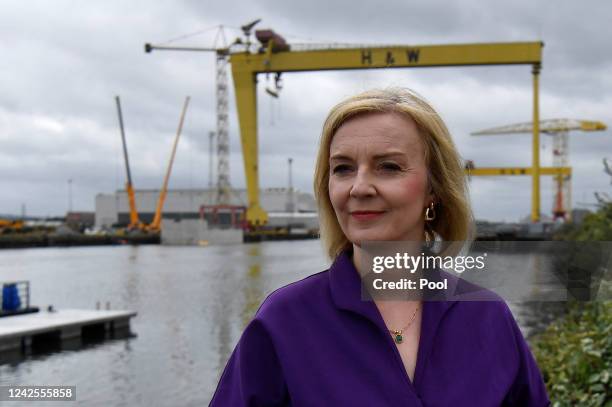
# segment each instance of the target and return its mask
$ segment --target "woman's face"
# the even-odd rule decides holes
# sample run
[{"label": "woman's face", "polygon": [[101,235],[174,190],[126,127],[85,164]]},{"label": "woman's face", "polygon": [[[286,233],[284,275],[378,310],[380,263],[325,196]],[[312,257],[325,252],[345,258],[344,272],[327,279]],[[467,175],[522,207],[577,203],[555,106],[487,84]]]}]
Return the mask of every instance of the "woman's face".
[{"label": "woman's face", "polygon": [[364,241],[380,241],[401,240],[422,241],[424,231],[424,211],[434,197],[429,192],[427,172],[424,157],[424,147],[415,123],[409,118],[393,113],[373,113],[349,119],[337,130],[330,146],[330,166],[329,189],[330,199],[340,225],[348,240],[359,245]]}]

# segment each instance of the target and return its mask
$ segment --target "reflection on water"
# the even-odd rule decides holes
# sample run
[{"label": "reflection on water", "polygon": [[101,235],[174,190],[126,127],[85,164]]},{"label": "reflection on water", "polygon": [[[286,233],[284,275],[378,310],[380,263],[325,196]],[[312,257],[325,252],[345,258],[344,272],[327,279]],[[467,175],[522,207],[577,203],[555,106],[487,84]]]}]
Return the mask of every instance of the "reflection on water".
[{"label": "reflection on water", "polygon": [[[318,241],[271,242],[212,247],[168,247],[164,246],[55,248],[0,251],[0,280],[30,280],[33,305],[44,307],[94,309],[98,300],[104,305],[108,301],[113,309],[131,309],[139,313],[132,321],[132,331],[138,335],[132,338],[118,339],[42,354],[37,354],[0,365],[0,385],[77,385],[77,405],[95,406],[148,404],[154,406],[205,405],[209,402],[223,368],[242,331],[266,296],[277,288],[327,268],[328,264]],[[558,311],[556,303],[511,305],[524,330],[529,331]]]}]

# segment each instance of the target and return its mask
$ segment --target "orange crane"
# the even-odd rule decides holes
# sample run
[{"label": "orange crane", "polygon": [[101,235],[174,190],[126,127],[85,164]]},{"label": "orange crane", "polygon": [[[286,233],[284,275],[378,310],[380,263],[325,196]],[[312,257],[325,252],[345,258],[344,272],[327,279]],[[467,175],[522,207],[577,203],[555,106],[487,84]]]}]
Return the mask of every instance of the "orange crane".
[{"label": "orange crane", "polygon": [[119,96],[116,96],[116,101],[121,132],[124,156],[127,175],[126,190],[128,197],[130,212],[130,222],[127,228],[129,230],[137,230],[142,232],[157,233],[161,232],[161,221],[163,208],[167,194],[167,190],[170,176],[180,136],[182,129],[187,108],[190,100],[189,95],[185,100],[173,146],[169,163],[164,180],[152,222],[148,224],[141,222],[136,208],[135,197],[132,181],[126,142],[121,108]]},{"label": "orange crane", "polygon": [[[598,121],[594,121],[567,119],[551,119],[539,121],[539,132],[553,136],[553,164],[554,168],[561,168],[568,167],[569,163],[568,132],[573,131],[603,131],[607,128],[605,124]],[[569,220],[569,211],[571,204],[570,174],[555,174],[557,184],[553,204],[553,215],[554,219],[562,219]],[[472,135],[493,135],[508,134],[533,133],[533,122],[528,122],[492,128],[472,133]]]},{"label": "orange crane", "polygon": [[119,96],[115,96],[118,114],[120,128],[122,141],[123,150],[127,176],[126,189],[128,197],[130,213],[130,222],[127,226],[128,230],[142,230],[144,226],[142,222],[140,221],[136,207],[135,198],[130,168],[125,134],[120,101]]}]

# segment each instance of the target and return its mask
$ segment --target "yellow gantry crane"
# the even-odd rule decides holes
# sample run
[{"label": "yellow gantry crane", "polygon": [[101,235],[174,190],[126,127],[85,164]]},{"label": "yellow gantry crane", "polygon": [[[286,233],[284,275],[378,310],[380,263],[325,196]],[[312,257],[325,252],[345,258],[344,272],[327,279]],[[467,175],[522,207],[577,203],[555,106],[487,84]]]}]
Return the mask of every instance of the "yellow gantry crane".
[{"label": "yellow gantry crane", "polygon": [[[571,205],[571,169],[569,163],[568,135],[570,131],[580,131],[589,132],[606,130],[606,126],[603,122],[571,119],[552,119],[539,121],[539,132],[553,136],[553,167],[540,172],[544,175],[553,175],[556,180],[556,188],[553,203],[553,220],[560,219],[569,220]],[[475,136],[530,133],[533,133],[533,122],[529,122],[496,127],[471,133]],[[495,169],[472,168],[467,172],[471,175],[524,175],[515,171],[493,174]]]},{"label": "yellow gantry crane", "polygon": [[[247,41],[237,40],[227,50],[231,66],[237,107],[248,197],[247,221],[251,227],[265,225],[268,217],[259,200],[257,109],[256,87],[258,74],[273,74],[278,82],[282,73],[331,70],[405,68],[448,66],[502,65],[532,65],[533,85],[533,121],[539,124],[539,76],[542,58],[542,42],[487,43],[443,45],[340,46],[332,44],[299,46],[287,44],[282,37],[271,30],[258,30],[254,33],[260,44],[254,50],[249,40],[250,32],[257,21],[242,27]],[[540,172],[539,149],[539,127],[533,126],[533,161],[530,173],[532,177],[534,201],[531,214],[534,221],[539,220],[539,182]],[[145,50],[170,48],[146,44]],[[195,48],[181,48],[185,50],[208,50]]]}]

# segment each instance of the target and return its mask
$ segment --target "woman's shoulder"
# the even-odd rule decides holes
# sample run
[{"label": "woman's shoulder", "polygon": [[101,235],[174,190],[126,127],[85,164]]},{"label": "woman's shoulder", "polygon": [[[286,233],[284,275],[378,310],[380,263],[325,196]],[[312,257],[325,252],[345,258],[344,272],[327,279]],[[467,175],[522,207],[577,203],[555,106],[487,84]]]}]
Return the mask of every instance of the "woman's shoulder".
[{"label": "woman's shoulder", "polygon": [[441,272],[442,277],[451,281],[453,288],[444,294],[452,306],[448,308],[454,312],[472,320],[476,320],[488,325],[496,323],[506,323],[514,320],[512,312],[504,299],[498,294],[492,290],[483,287],[453,275],[447,272]]},{"label": "woman's shoulder", "polygon": [[297,313],[302,312],[317,306],[323,306],[330,300],[329,289],[329,270],[324,270],[283,286],[273,291],[264,299],[255,315],[255,318],[262,319],[267,319],[284,315],[293,315]]},{"label": "woman's shoulder", "polygon": [[511,310],[507,303],[500,297],[496,296],[484,301],[453,301],[452,307],[450,307],[451,315],[461,317],[472,322],[479,322],[479,324],[488,327],[502,324],[507,325],[510,321],[514,322],[514,318]]},{"label": "woman's shoulder", "polygon": [[456,340],[463,340],[473,343],[479,347],[512,348],[516,349],[525,340],[509,306],[503,299],[500,298],[496,301],[456,301],[448,310],[441,323],[442,335],[451,336]]}]

